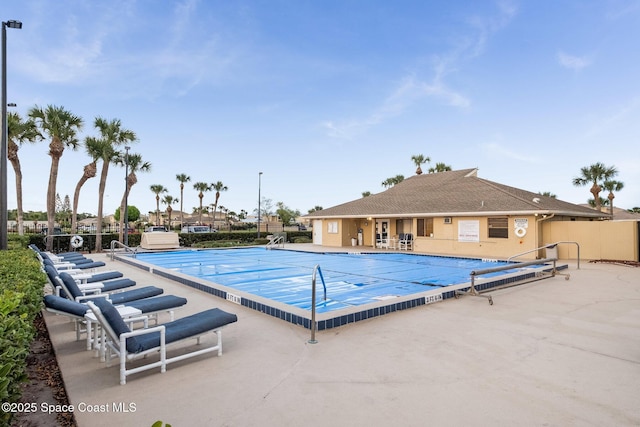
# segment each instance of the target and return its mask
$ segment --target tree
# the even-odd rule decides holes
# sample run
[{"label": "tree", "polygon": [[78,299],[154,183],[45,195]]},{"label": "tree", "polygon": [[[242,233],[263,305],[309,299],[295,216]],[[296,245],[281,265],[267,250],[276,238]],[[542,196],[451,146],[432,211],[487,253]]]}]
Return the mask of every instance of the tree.
[{"label": "tree", "polygon": [[541,192],[537,193],[539,194],[546,197],[554,198],[554,199],[558,197],[556,195],[552,193],[547,191],[548,192]]},{"label": "tree", "polygon": [[416,174],[421,176],[422,172],[421,165],[431,161],[429,157],[422,154],[419,154],[411,156],[411,159],[414,163],[417,169],[416,170]]},{"label": "tree", "polygon": [[216,212],[219,198],[220,196],[220,192],[223,191],[227,191],[228,187],[224,185],[221,181],[217,181],[219,182],[213,183],[211,185],[211,189],[216,191],[215,195],[215,199],[213,213],[213,220],[215,226],[215,224]]},{"label": "tree", "polygon": [[184,185],[185,183],[190,181],[191,180],[190,176],[188,176],[185,174],[178,174],[177,173],[176,178],[180,183],[180,212],[181,210],[180,217],[180,225],[182,228],[184,221],[183,209],[184,191]]},{"label": "tree", "polygon": [[405,176],[401,175],[397,175],[394,177],[388,178],[384,181],[382,182],[382,186],[386,187],[387,188],[392,187],[397,184],[403,181]]},{"label": "tree", "polygon": [[82,187],[90,178],[94,178],[97,174],[97,161],[100,159],[102,154],[101,149],[101,145],[95,139],[89,138],[85,138],[85,149],[92,161],[83,167],[83,174],[77,184],[74,193],[71,223],[72,228],[71,233],[77,233],[77,211],[80,193]]},{"label": "tree", "polygon": [[[75,115],[61,107],[50,105],[43,109],[37,106],[33,107],[29,112],[29,117],[34,120],[36,124],[44,134],[47,134],[51,140],[48,153],[51,157],[51,166],[47,191],[47,205],[48,235],[51,236],[54,230],[55,220],[55,201],[57,180],[60,160],[66,147],[76,150],[79,142],[77,136],[77,132],[82,129],[83,121],[81,117]],[[52,250],[53,240],[50,238],[46,240],[46,247],[48,251]]]},{"label": "tree", "polygon": [[[141,214],[139,210],[136,206],[132,205],[128,205],[127,208],[128,218],[128,222],[134,222],[140,219]],[[120,213],[121,215],[121,209],[119,206],[114,213],[114,219],[119,222],[121,218]]]},{"label": "tree", "polygon": [[601,203],[599,195],[602,189],[600,182],[608,180],[616,176],[618,172],[615,167],[609,167],[599,162],[586,167],[581,168],[581,175],[573,179],[573,186],[584,186],[590,184],[592,184],[590,191],[595,201],[595,209],[601,211]]},{"label": "tree", "polygon": [[168,216],[168,221],[169,229],[171,229],[171,214],[173,209],[171,205],[178,202],[179,200],[170,195],[165,195],[163,199],[162,198],[162,203],[167,205],[166,211]]},{"label": "tree", "polygon": [[640,207],[634,207],[632,208],[627,210],[628,212],[635,213],[640,213]]},{"label": "tree", "polygon": [[612,180],[605,180],[603,184],[603,188],[609,192],[608,198],[609,202],[609,207],[610,213],[613,217],[613,200],[615,196],[613,192],[618,192],[622,190],[624,186],[623,182]]},{"label": "tree", "polygon": [[200,202],[199,211],[198,209],[199,215],[199,223],[202,224],[203,205],[203,201],[204,193],[211,190],[211,188],[208,183],[202,182],[196,182],[193,187],[197,192],[198,190],[198,197]]},{"label": "tree", "polygon": [[32,118],[23,121],[19,114],[14,112],[10,112],[7,117],[7,157],[11,164],[14,170],[15,176],[17,204],[16,220],[17,222],[19,235],[24,235],[24,228],[22,190],[22,175],[21,166],[18,154],[19,146],[27,142],[34,143],[42,139],[42,136],[38,130],[35,122]]},{"label": "tree", "polygon": [[122,146],[129,143],[135,142],[137,138],[134,132],[127,129],[123,129],[119,119],[113,119],[110,121],[100,117],[96,117],[94,121],[94,126],[100,133],[100,138],[90,137],[85,138],[85,145],[90,145],[94,146],[96,151],[100,153],[100,158],[103,162],[100,176],[98,200],[98,208],[96,224],[99,227],[96,233],[96,237],[95,252],[102,252],[103,203],[109,167],[112,163],[117,165],[122,159],[118,147]]},{"label": "tree", "polygon": [[363,198],[366,197],[367,197],[371,195],[371,192],[369,191],[365,191],[361,193]]},{"label": "tree", "polygon": [[150,186],[150,190],[155,194],[156,204],[156,220],[155,224],[160,225],[159,215],[160,211],[159,207],[161,198],[160,199],[160,194],[168,192],[168,190],[162,185],[158,184],[154,184]]},{"label": "tree", "polygon": [[[124,194],[121,201],[120,207],[122,211],[124,211],[126,202],[132,188],[137,182],[137,177],[136,172],[147,172],[151,171],[151,163],[143,160],[141,154],[128,154],[128,163],[129,173],[126,179],[126,186]],[[124,221],[124,214],[119,222],[120,229],[119,236],[120,241],[123,241]],[[123,163],[124,156],[123,157],[121,152],[117,161],[118,165]],[[131,217],[128,213],[127,217]]]},{"label": "tree", "polygon": [[451,171],[452,167],[451,166],[441,162],[439,162],[433,167],[429,168],[429,173],[435,173],[447,171]]},{"label": "tree", "polygon": [[282,202],[279,202],[276,204],[277,208],[276,213],[280,218],[283,224],[283,226],[291,223],[296,218],[300,216],[300,211],[291,209]]},{"label": "tree", "polygon": [[312,208],[308,210],[308,212],[309,214],[314,212],[323,210],[323,207],[318,205],[317,205]]}]

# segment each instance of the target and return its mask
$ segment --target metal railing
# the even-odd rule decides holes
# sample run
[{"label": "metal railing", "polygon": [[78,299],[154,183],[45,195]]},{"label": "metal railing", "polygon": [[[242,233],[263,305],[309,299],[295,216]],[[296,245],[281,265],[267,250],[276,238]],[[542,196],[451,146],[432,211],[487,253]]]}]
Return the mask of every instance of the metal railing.
[{"label": "metal railing", "polygon": [[[544,246],[530,250],[514,255],[513,255],[507,259],[507,262],[511,262],[513,259],[523,255],[538,251],[542,249],[556,249],[555,247],[559,244],[575,244],[577,248],[577,269],[580,269],[580,247],[578,242],[572,241],[559,241],[554,243],[548,244]],[[557,249],[556,251],[556,259],[557,257]],[[551,258],[553,257],[548,257]]]},{"label": "metal railing", "polygon": [[281,235],[274,235],[268,243],[267,242],[266,249],[268,250],[279,246],[283,248],[284,248],[285,238],[285,236]]},{"label": "metal railing", "polygon": [[[490,305],[493,305],[493,300],[491,295],[484,295],[477,291],[475,287],[475,280],[477,276],[524,267],[535,265],[545,264],[551,262],[553,263],[551,274],[553,276],[558,274],[556,266],[557,257],[552,258],[547,258],[540,260],[531,261],[496,267],[479,270],[473,270],[470,274],[470,288],[466,291],[460,290],[456,290],[454,294],[456,298],[461,295],[469,295],[487,298]],[[568,281],[570,276],[567,274],[563,274]]]},{"label": "metal railing", "polygon": [[125,253],[129,252],[133,254],[134,259],[135,258],[137,254],[137,246],[136,248],[132,248],[124,244],[117,240],[112,240],[110,244],[110,257],[112,261],[114,260],[115,256],[115,250],[116,246],[124,249]]},{"label": "metal railing", "polygon": [[318,343],[315,337],[317,327],[316,320],[316,274],[319,273],[323,285],[324,291],[324,299],[326,302],[327,294],[326,284],[320,267],[318,263],[314,268],[312,276],[312,289],[311,312],[312,310],[311,319],[311,337],[308,342],[312,344]]}]

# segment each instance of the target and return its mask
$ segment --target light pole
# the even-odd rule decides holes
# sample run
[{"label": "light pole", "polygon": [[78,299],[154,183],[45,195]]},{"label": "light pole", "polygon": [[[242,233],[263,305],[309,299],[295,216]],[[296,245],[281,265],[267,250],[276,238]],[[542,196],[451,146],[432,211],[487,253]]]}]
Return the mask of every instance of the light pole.
[{"label": "light pole", "polygon": [[259,240],[260,236],[261,216],[261,177],[263,173],[264,172],[259,172],[259,181],[258,202],[258,208],[257,233],[257,237]]},{"label": "light pole", "polygon": [[125,145],[125,199],[124,214],[123,212],[124,218],[124,227],[123,242],[125,246],[128,246],[128,184],[129,162],[129,153],[130,147]]},{"label": "light pole", "polygon": [[8,144],[7,113],[7,81],[6,76],[7,72],[6,61],[6,28],[22,29],[22,24],[20,21],[12,20],[2,22],[2,91],[1,108],[2,132],[0,148],[0,250],[8,250],[8,215],[7,192],[7,166]]}]

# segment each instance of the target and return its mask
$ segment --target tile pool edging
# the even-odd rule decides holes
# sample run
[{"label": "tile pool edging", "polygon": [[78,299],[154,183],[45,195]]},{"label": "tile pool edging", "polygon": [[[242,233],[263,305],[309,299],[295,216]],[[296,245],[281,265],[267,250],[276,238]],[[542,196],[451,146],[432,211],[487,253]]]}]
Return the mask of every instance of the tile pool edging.
[{"label": "tile pool edging", "polygon": [[[442,293],[435,290],[428,291],[416,297],[416,294],[394,299],[392,303],[379,302],[368,304],[356,309],[357,311],[344,314],[338,314],[350,309],[344,309],[337,312],[328,312],[316,316],[316,327],[318,331],[329,329],[399,311],[444,301],[445,299],[454,298],[456,290],[466,290],[470,289],[470,283],[462,284],[444,287]],[[220,288],[227,287],[212,282],[204,283],[164,269],[156,266],[151,267],[140,261],[133,261],[130,257],[115,256],[118,260],[127,264],[198,290],[238,304],[235,298],[229,298],[229,294],[236,296],[242,292],[232,293]],[[304,315],[294,313],[295,308],[282,303],[287,309],[276,307],[276,301],[267,300],[275,304],[269,304],[259,301],[259,297],[253,299],[240,294],[240,305],[302,327],[306,329],[311,329],[311,313]],[[475,289],[479,292],[528,279],[532,279],[539,275],[541,271],[548,272],[552,269],[549,265],[547,269],[543,267],[531,271],[514,273],[506,277],[502,277],[496,280],[481,281],[474,284]],[[561,270],[568,268],[568,265],[560,265],[555,268]],[[400,302],[398,299],[406,298]]]}]

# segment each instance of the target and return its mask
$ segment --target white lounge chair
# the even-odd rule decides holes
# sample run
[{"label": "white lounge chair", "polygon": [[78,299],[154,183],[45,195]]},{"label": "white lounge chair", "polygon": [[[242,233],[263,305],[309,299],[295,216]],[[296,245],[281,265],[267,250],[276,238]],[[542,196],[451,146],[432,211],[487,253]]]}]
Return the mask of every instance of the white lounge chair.
[{"label": "white lounge chair", "polygon": [[[184,318],[146,329],[140,329],[132,331],[118,313],[117,309],[110,303],[103,299],[87,302],[106,335],[106,358],[108,366],[111,359],[117,357],[120,363],[120,385],[126,384],[126,377],[131,374],[159,367],[163,374],[168,364],[217,350],[218,356],[222,355],[222,345],[221,328],[229,324],[237,321],[237,315],[225,312],[217,308],[204,311]],[[201,336],[210,332],[216,333],[217,339],[215,345],[167,358],[167,346],[187,339],[196,339],[199,345]],[[158,352],[160,356],[160,361],[150,362],[134,368],[127,369],[127,361],[141,358]]]}]

